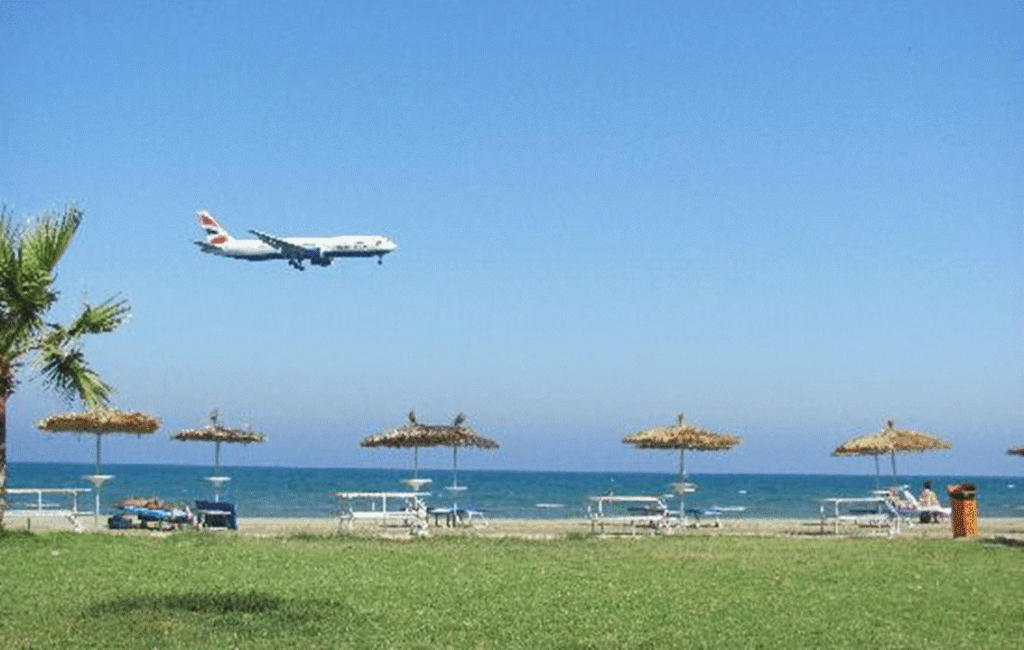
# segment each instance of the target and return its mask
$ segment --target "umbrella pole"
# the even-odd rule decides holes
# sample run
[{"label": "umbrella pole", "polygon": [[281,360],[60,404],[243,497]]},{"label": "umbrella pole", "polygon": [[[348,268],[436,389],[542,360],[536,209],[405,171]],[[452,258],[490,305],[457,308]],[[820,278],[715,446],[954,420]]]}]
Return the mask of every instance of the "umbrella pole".
[{"label": "umbrella pole", "polygon": [[96,435],[96,458],[95,481],[94,485],[96,489],[95,502],[95,507],[94,524],[98,525],[101,503],[102,482],[101,478],[102,474],[101,467],[102,467],[101,456],[101,444],[102,436],[98,432]]},{"label": "umbrella pole", "polygon": [[686,480],[685,463],[684,459],[685,455],[685,449],[681,447],[680,450],[680,468],[679,472],[681,485],[679,489],[680,501],[680,506],[679,515],[682,526],[685,528],[688,524],[685,511],[685,504]]},{"label": "umbrella pole", "polygon": [[452,488],[457,489],[458,488],[457,477],[457,453],[458,445],[453,445],[453,483]]},{"label": "umbrella pole", "polygon": [[898,487],[898,482],[896,466],[895,455],[895,449],[891,449],[891,458],[893,474],[893,487]]},{"label": "umbrella pole", "polygon": [[875,489],[876,491],[880,489],[880,470],[879,455],[875,453],[874,459],[876,471],[875,480]]},{"label": "umbrella pole", "polygon": [[221,477],[220,472],[220,440],[215,440],[215,464],[212,478],[209,477],[214,486],[214,503],[220,503],[220,488],[227,479]]},{"label": "umbrella pole", "polygon": [[453,484],[451,488],[453,501],[452,514],[452,520],[453,524],[459,522],[459,516],[457,499],[459,488],[457,481],[457,454],[458,444],[453,445]]},{"label": "umbrella pole", "polygon": [[413,479],[418,478],[418,447],[414,447],[414,472]]}]

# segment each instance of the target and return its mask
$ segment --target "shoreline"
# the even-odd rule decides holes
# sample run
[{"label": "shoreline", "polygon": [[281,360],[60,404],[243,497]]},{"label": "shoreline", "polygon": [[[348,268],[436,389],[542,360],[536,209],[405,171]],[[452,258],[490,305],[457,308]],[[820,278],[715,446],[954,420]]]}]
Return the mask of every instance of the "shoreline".
[{"label": "shoreline", "polygon": [[[820,519],[808,519],[723,517],[721,528],[705,523],[699,527],[671,528],[666,534],[711,536],[728,535],[811,537],[885,536],[885,529],[845,525],[838,536],[833,534],[831,524],[826,524],[824,534]],[[339,517],[239,517],[239,530],[233,534],[245,537],[286,537],[294,535],[333,535],[338,533],[369,537],[410,538],[409,528],[395,524],[382,525],[373,521],[360,521],[350,530],[340,525]],[[431,525],[427,530],[427,536],[450,535],[469,535],[494,538],[509,537],[529,539],[562,539],[572,536],[591,535],[591,521],[585,518],[543,519],[501,519],[491,519],[484,525],[449,527]],[[4,515],[4,526],[10,532],[24,531],[39,532],[71,531],[75,528],[67,518],[49,515],[45,516]],[[1024,543],[1024,517],[979,517],[979,538],[1011,537]],[[947,521],[942,523],[903,525],[900,533],[892,537],[907,538],[952,539],[952,525]],[[113,534],[144,534],[167,535],[174,531],[153,529],[111,530],[106,529],[106,516],[86,516],[77,517],[86,532],[105,532]],[[601,537],[631,537],[633,533],[625,526],[609,526]],[[652,529],[636,528],[635,536],[651,536]]]}]

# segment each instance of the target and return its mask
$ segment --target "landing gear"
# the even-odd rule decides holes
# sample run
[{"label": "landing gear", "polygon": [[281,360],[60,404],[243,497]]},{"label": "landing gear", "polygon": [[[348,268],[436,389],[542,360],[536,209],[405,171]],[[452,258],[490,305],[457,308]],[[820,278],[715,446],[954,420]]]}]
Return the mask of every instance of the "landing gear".
[{"label": "landing gear", "polygon": [[294,258],[290,258],[288,261],[289,265],[298,270],[304,270],[301,260]]}]

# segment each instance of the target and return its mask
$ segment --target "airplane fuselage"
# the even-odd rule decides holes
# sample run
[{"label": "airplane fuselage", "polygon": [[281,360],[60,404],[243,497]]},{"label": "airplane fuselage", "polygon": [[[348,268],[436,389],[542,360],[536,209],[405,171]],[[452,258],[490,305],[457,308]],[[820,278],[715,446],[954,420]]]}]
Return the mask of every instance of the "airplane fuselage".
[{"label": "airplane fuselage", "polygon": [[281,240],[311,252],[304,254],[288,254],[258,239],[235,239],[217,246],[205,245],[203,251],[218,255],[255,261],[281,259],[301,258],[315,260],[319,258],[330,259],[341,257],[368,257],[381,256],[395,249],[396,245],[384,236],[373,236],[346,235],[330,237],[288,237]]},{"label": "airplane fuselage", "polygon": [[255,230],[248,231],[258,239],[234,239],[207,211],[201,211],[196,214],[199,224],[207,233],[206,241],[195,242],[203,252],[221,256],[254,261],[285,259],[293,267],[301,270],[304,260],[316,266],[329,266],[335,257],[378,257],[379,263],[385,255],[398,247],[392,240],[380,235],[346,235],[327,237],[280,237]]}]

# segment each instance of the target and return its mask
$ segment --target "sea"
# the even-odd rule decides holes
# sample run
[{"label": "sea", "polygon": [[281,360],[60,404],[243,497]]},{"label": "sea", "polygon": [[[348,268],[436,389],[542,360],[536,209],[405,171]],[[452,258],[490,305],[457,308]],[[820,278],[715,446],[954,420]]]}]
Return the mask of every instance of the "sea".
[{"label": "sea", "polygon": [[[567,472],[458,470],[458,485],[466,489],[455,491],[444,489],[452,483],[452,470],[419,470],[419,477],[433,480],[422,490],[429,493],[428,506],[457,505],[481,510],[492,518],[548,519],[586,517],[589,496],[606,495],[669,495],[669,506],[679,505],[671,485],[679,479],[675,474],[620,472]],[[220,500],[235,503],[241,517],[331,517],[338,513],[337,492],[366,491],[408,491],[401,481],[410,476],[408,469],[347,469],[222,466],[218,474],[230,477],[220,494]],[[868,496],[876,486],[875,475],[743,474],[691,474],[686,479],[697,486],[695,492],[686,494],[686,507],[744,507],[743,517],[816,519],[822,498]],[[120,499],[135,497],[157,497],[166,503],[191,504],[197,500],[213,500],[210,467],[169,465],[113,464],[103,466],[103,473],[115,476],[102,490],[102,509],[109,512]],[[1024,517],[1024,476],[899,476],[915,495],[924,480],[930,480],[943,503],[948,505],[945,486],[970,482],[976,485],[979,514],[984,517]],[[95,473],[95,466],[90,464],[10,462],[8,487],[15,488],[84,488],[90,486],[82,476]],[[82,509],[94,507],[94,494],[82,497]],[[892,476],[880,476],[881,488],[892,484]]]}]

